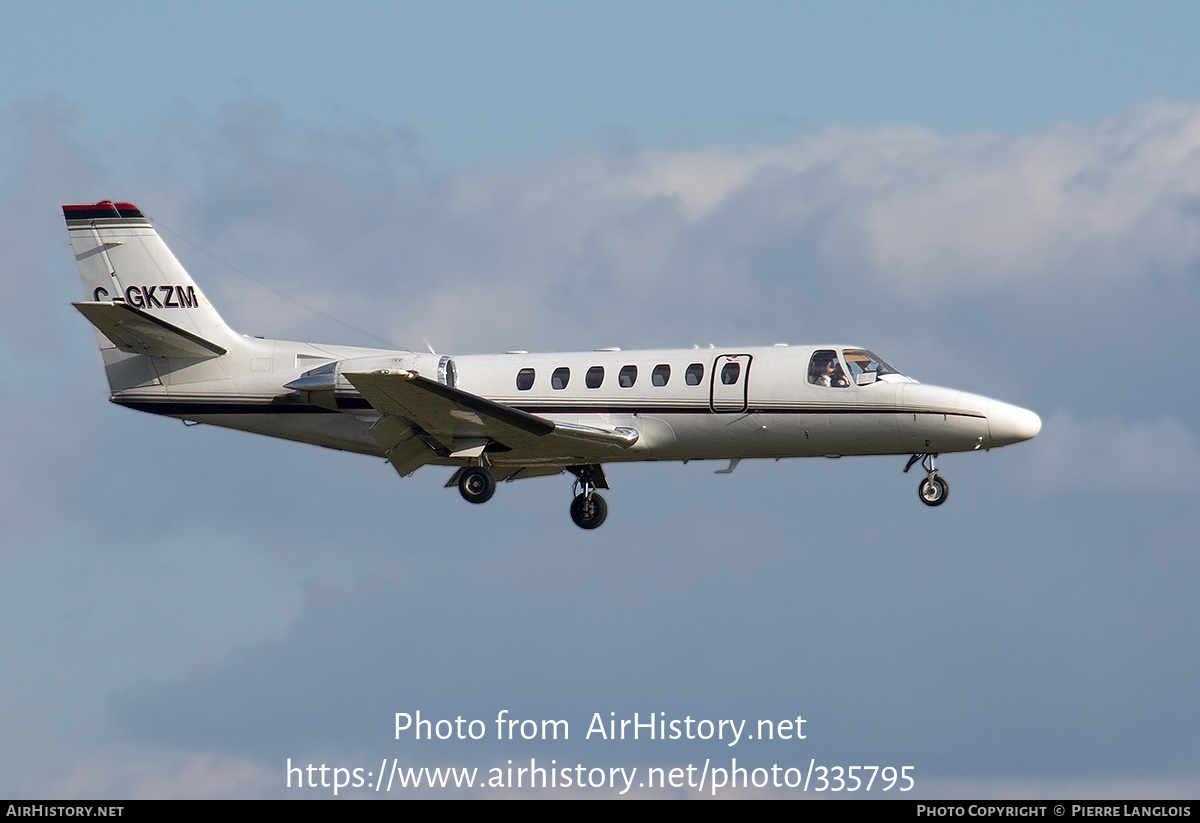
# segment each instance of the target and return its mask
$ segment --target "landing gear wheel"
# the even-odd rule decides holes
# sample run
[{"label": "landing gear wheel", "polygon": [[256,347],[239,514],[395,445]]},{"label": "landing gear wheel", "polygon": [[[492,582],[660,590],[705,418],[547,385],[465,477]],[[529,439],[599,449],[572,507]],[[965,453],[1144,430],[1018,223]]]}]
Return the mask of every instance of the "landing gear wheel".
[{"label": "landing gear wheel", "polygon": [[948,485],[944,479],[939,476],[935,475],[922,480],[919,489],[919,495],[922,502],[929,506],[938,506],[945,502],[948,496]]},{"label": "landing gear wheel", "polygon": [[574,498],[570,508],[571,516],[574,523],[581,528],[590,530],[599,527],[607,517],[607,504],[603,497],[596,492],[589,494],[581,493]]},{"label": "landing gear wheel", "polygon": [[469,502],[478,504],[486,502],[493,496],[496,488],[495,478],[487,468],[476,466],[465,469],[459,479],[458,485],[462,497]]}]

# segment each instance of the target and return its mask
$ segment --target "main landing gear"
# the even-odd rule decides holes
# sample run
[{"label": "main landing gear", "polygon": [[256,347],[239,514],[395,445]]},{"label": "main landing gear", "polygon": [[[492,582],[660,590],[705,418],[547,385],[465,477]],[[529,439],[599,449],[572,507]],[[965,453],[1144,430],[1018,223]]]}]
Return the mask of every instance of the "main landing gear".
[{"label": "main landing gear", "polygon": [[482,466],[472,466],[463,470],[459,477],[458,486],[462,497],[469,502],[477,504],[484,503],[492,497],[496,488],[496,481],[490,470]]},{"label": "main landing gear", "polygon": [[577,493],[572,502],[570,509],[573,522],[581,528],[589,530],[599,527],[607,517],[607,504],[603,497],[594,490],[598,488],[609,488],[601,466],[596,465],[570,467],[569,471],[576,475],[575,489]]},{"label": "main landing gear", "polygon": [[[570,507],[571,518],[576,525],[587,530],[598,528],[607,518],[607,503],[596,490],[610,488],[600,465],[569,466],[568,471],[575,475],[575,496]],[[457,473],[457,483],[461,496],[470,503],[479,504],[488,501],[495,493],[497,482],[492,472],[486,466],[478,465],[464,468]],[[453,476],[447,485],[452,485],[455,481]]]},{"label": "main landing gear", "polygon": [[905,474],[919,461],[926,472],[926,477],[921,481],[918,491],[921,501],[929,506],[939,506],[947,499],[949,490],[948,483],[936,473],[935,462],[936,454],[913,454],[909,460],[904,470]]}]

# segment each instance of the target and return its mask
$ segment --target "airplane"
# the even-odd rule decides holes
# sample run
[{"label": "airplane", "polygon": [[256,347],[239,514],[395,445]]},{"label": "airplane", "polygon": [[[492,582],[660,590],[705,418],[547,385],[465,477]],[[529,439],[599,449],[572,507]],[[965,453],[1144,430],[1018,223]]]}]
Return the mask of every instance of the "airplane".
[{"label": "airplane", "polygon": [[923,504],[940,506],[950,490],[934,463],[940,453],[986,450],[1030,439],[1039,433],[1042,421],[1034,412],[974,394],[918,383],[863,347],[845,344],[634,351],[611,349],[565,353],[511,353],[461,356],[271,340],[240,335],[228,327],[140,210],[127,202],[62,206],[87,299],[73,304],[95,326],[114,403],[131,409],[385,458],[404,477],[426,464],[456,468],[445,487],[457,486],[464,500],[478,504],[491,499],[498,482],[568,472],[574,479],[571,519],[582,529],[595,529],[607,519],[607,503],[597,490],[610,488],[603,464],[639,461],[728,460],[727,474],[743,459],[859,455],[909,455],[905,473],[920,461],[925,473],[917,491]]}]

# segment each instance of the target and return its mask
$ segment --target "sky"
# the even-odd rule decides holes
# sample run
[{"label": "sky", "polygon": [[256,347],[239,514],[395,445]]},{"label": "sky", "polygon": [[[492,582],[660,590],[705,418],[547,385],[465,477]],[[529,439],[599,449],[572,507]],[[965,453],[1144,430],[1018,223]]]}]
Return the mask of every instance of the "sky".
[{"label": "sky", "polygon": [[[329,798],[332,787],[290,788],[288,766],[478,768],[665,768],[911,767],[912,790],[872,788],[868,797],[1194,798],[1200,794],[1200,612],[1192,515],[1200,499],[1200,395],[1190,364],[1200,292],[1200,64],[1193,45],[1200,9],[1189,3],[1006,4],[586,3],[109,4],[102,15],[52,1],[6,11],[12,38],[0,60],[0,232],[7,299],[0,304],[0,626],[0,797],[59,798]],[[1029,443],[938,460],[952,496],[937,510],[921,505],[904,457],[742,462],[730,476],[711,463],[609,466],[608,522],[592,533],[570,523],[568,477],[504,483],[486,506],[468,506],[434,466],[402,480],[384,461],[131,412],[110,404],[91,326],[69,305],[81,292],[59,206],[108,199],[136,202],[235,330],[264,337],[463,353],[845,342],[866,346],[915,379],[994,397],[1038,412],[1044,429]],[[591,724],[635,715],[669,720],[804,720],[804,740],[602,740]],[[483,721],[484,740],[417,740],[395,717]],[[496,717],[568,721],[569,740],[496,740]],[[434,796],[616,797],[606,787],[439,789]],[[723,787],[717,797],[824,797],[837,793],[769,786]],[[712,796],[709,787],[631,788],[632,795]],[[338,797],[408,797],[424,791],[344,787]]]}]

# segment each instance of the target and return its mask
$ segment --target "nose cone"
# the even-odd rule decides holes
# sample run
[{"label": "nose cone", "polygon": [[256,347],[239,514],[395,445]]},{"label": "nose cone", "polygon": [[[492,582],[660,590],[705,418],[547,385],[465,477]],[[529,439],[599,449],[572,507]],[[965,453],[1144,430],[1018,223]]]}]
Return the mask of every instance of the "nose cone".
[{"label": "nose cone", "polygon": [[993,400],[989,403],[988,414],[988,423],[992,446],[1001,446],[1031,439],[1039,433],[1041,428],[1040,416],[1031,411]]}]

